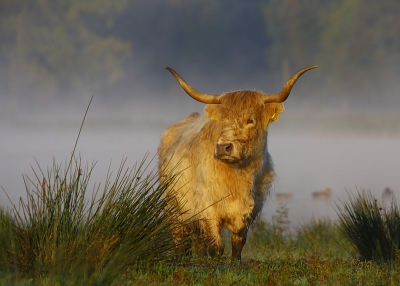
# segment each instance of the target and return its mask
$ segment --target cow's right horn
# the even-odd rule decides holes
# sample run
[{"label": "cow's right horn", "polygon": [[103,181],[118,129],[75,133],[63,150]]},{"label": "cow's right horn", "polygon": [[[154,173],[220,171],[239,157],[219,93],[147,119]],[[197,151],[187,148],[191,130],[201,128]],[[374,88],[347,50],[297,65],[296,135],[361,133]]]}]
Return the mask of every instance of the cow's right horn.
[{"label": "cow's right horn", "polygon": [[172,74],[176,79],[180,85],[185,91],[186,93],[194,99],[200,102],[207,104],[220,104],[220,95],[213,95],[201,93],[196,90],[186,83],[186,81],[181,78],[179,74],[169,67],[164,67],[164,68],[172,73]]},{"label": "cow's right horn", "polygon": [[285,101],[287,99],[294,84],[301,75],[307,71],[311,69],[317,68],[317,66],[310,66],[305,68],[304,68],[295,73],[287,82],[279,94],[263,94],[263,99],[264,103],[269,103],[274,102],[276,103]]}]

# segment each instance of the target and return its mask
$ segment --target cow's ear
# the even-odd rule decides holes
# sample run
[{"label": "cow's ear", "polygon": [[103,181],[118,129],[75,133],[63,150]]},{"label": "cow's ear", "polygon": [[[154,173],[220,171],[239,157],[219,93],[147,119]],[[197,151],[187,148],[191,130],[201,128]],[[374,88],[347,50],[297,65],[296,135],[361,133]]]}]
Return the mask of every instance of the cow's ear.
[{"label": "cow's ear", "polygon": [[280,115],[284,110],[284,105],[281,103],[270,103],[265,106],[264,116],[266,116],[266,122],[277,121]]},{"label": "cow's ear", "polygon": [[218,117],[219,111],[218,113],[219,107],[219,105],[217,104],[208,104],[210,105],[206,105],[204,109],[204,113],[212,120],[214,121],[218,121]]}]

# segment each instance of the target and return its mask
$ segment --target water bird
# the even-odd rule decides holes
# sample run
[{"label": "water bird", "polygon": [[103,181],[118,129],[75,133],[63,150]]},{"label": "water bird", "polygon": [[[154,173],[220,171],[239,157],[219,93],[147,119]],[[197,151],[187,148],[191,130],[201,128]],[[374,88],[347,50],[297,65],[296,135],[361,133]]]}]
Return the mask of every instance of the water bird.
[{"label": "water bird", "polygon": [[316,191],[312,193],[313,198],[320,199],[329,199],[331,195],[331,189],[329,188],[324,189],[326,190],[320,191]]},{"label": "water bird", "polygon": [[293,195],[289,193],[276,193],[275,196],[278,200],[288,200],[292,199]]}]

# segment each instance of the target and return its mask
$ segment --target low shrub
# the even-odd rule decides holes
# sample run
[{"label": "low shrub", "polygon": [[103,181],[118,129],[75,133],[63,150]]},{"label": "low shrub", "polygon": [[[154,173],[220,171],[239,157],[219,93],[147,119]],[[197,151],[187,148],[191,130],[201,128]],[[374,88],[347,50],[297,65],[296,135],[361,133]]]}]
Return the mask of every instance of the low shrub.
[{"label": "low shrub", "polygon": [[390,207],[386,208],[373,197],[370,192],[365,192],[354,195],[349,194],[349,202],[341,202],[341,206],[337,205],[337,211],[339,218],[341,229],[345,237],[349,240],[361,259],[366,260],[371,260],[377,262],[397,261],[400,247],[400,211],[395,199],[393,198]]}]

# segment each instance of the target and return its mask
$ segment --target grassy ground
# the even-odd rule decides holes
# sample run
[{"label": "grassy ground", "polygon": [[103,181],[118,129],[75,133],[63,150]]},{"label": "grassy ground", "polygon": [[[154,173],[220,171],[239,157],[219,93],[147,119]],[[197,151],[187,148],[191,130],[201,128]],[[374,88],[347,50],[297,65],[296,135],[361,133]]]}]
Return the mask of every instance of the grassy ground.
[{"label": "grassy ground", "polygon": [[[97,238],[91,237],[92,243],[88,241],[78,249],[74,249],[75,255],[73,261],[65,260],[65,265],[69,265],[69,269],[49,264],[49,259],[31,264],[33,271],[8,264],[11,256],[1,251],[0,285],[399,285],[400,277],[400,264],[395,261],[391,263],[377,263],[357,259],[358,255],[345,238],[337,224],[327,220],[318,220],[312,221],[296,229],[289,229],[285,220],[289,210],[282,204],[273,220],[268,223],[259,219],[254,225],[244,250],[242,263],[229,259],[230,250],[228,245],[225,255],[219,259],[195,257],[179,263],[171,263],[169,258],[163,259],[140,259],[140,253],[132,260],[129,255],[121,257],[121,253],[117,251],[112,255],[107,256],[111,263],[91,261],[81,258],[86,256],[87,251]],[[3,223],[0,238],[2,245],[9,245],[7,229]],[[41,250],[44,256],[51,246],[42,245],[36,258],[29,258],[40,260]],[[147,251],[154,254],[155,250],[149,235],[145,238],[149,243]],[[103,244],[99,249],[110,251],[114,248],[104,245],[107,240],[99,239]],[[3,209],[0,213],[3,222],[11,219]],[[165,235],[161,235],[155,239],[164,240],[160,245],[165,245]],[[18,255],[28,259],[27,254],[22,251]],[[88,264],[99,269],[87,268]],[[17,243],[21,238],[17,238],[13,242]],[[225,234],[227,243],[229,237]],[[32,251],[35,246],[30,246]],[[95,251],[97,255],[102,255]]]},{"label": "grassy ground", "polygon": [[[94,166],[82,167],[80,161],[75,159],[64,167],[56,164],[45,173],[39,166],[34,180],[29,180],[34,188],[25,190],[28,196],[12,209],[0,209],[0,285],[251,285],[399,285],[400,277],[399,233],[400,217],[399,210],[393,206],[386,213],[372,197],[356,196],[345,202],[342,211],[342,221],[314,220],[295,229],[289,229],[288,215],[289,209],[283,204],[276,210],[276,214],[270,222],[259,220],[253,226],[243,253],[243,262],[231,261],[228,236],[225,232],[226,248],[223,258],[215,259],[194,256],[177,263],[174,259],[174,244],[169,230],[174,227],[180,210],[174,197],[161,198],[168,185],[175,183],[173,178],[159,182],[156,172],[147,171],[148,164],[144,161],[130,169],[122,165],[114,177],[108,176],[102,190],[99,185],[88,193],[90,177]],[[366,260],[362,250],[377,246],[379,254],[383,248],[374,243],[376,235],[391,243],[389,261],[385,259]],[[355,243],[367,236],[370,243],[367,247]],[[377,224],[382,233],[370,228],[368,221]],[[357,228],[361,219],[364,223],[361,228]]]},{"label": "grassy ground", "polygon": [[144,267],[129,271],[121,281],[121,285],[399,285],[400,277],[400,269],[398,263],[386,264],[378,264],[371,261],[360,261],[357,256],[336,225],[328,221],[314,221],[289,234],[282,229],[282,225],[271,225],[259,220],[255,226],[246,246],[242,263],[230,260],[227,256],[220,259],[193,259],[189,262],[178,265],[158,264],[151,267]]}]

